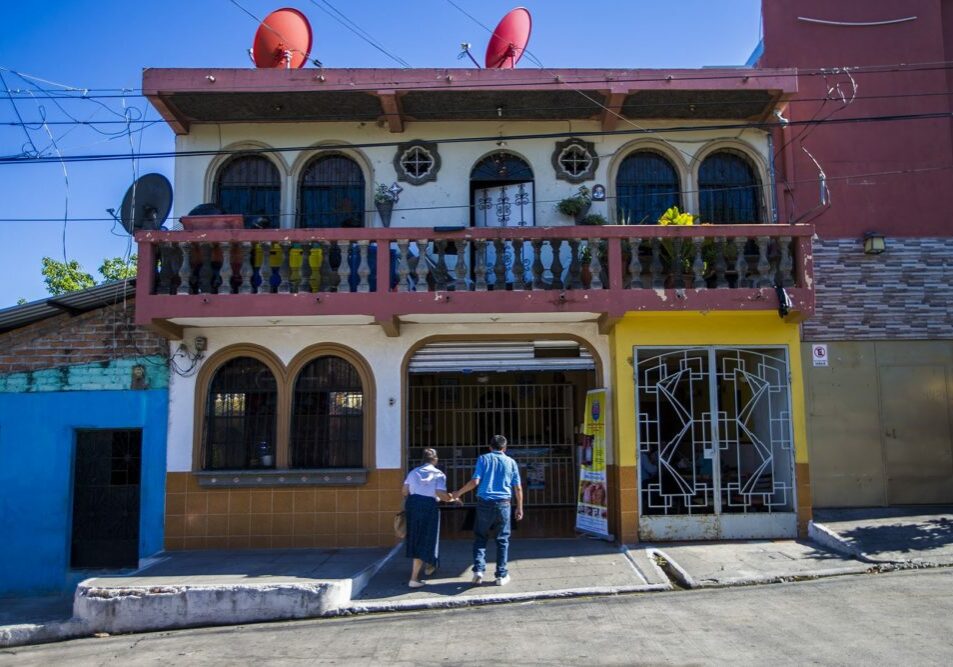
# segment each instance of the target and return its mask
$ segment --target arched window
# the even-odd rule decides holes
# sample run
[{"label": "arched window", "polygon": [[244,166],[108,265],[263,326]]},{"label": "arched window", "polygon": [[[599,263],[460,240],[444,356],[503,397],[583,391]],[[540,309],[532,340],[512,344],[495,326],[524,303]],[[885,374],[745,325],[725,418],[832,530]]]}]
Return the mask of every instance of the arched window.
[{"label": "arched window", "polygon": [[280,176],[277,167],[268,159],[259,155],[240,155],[231,159],[222,166],[217,176],[215,191],[215,202],[224,213],[246,215],[246,227],[265,228],[279,228],[281,187]]},{"label": "arched window", "polygon": [[344,155],[337,153],[321,154],[310,162],[302,173],[299,190],[299,227],[312,228],[362,227],[364,223],[365,183],[363,172],[355,161]]},{"label": "arched window", "polygon": [[204,469],[211,470],[257,468],[274,468],[275,462],[277,407],[277,382],[271,371],[263,362],[251,357],[236,357],[225,362],[216,371],[210,383],[206,403],[204,449]]},{"label": "arched window", "polygon": [[364,428],[364,391],[358,370],[345,359],[334,356],[320,356],[303,367],[295,380],[291,424],[291,468],[363,468]]},{"label": "arched window", "polygon": [[707,223],[738,224],[761,222],[761,187],[754,168],[748,159],[736,153],[728,151],[719,151],[707,157],[700,166],[698,177],[699,198],[701,222]]},{"label": "arched window", "polygon": [[671,162],[660,154],[652,151],[638,151],[627,156],[620,164],[616,178],[616,190],[618,219],[621,224],[655,224],[665,211],[672,206],[681,206],[680,183],[678,174]]},{"label": "arched window", "polygon": [[472,215],[471,225],[480,226],[534,226],[534,178],[532,169],[523,159],[516,155],[505,151],[499,151],[484,158],[473,167],[470,178]]}]

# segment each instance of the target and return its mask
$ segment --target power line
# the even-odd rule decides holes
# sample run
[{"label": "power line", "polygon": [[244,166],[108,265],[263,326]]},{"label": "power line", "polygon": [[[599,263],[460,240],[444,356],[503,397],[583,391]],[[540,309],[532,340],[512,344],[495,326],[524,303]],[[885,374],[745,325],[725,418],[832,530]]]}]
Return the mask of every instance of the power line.
[{"label": "power line", "polygon": [[[594,137],[681,133],[696,131],[719,131],[753,129],[773,129],[781,126],[776,122],[745,122],[725,124],[689,125],[661,128],[639,128],[616,130],[563,131],[559,132],[441,138],[429,140],[437,144],[471,143],[578,137]],[[303,146],[182,151],[164,151],[138,154],[140,159],[177,158],[207,156],[294,152],[316,150],[312,144]],[[935,112],[920,114],[896,114],[864,117],[832,118],[824,120],[788,121],[787,126],[812,125],[831,125],[851,123],[884,122],[897,122],[953,118],[953,112]],[[88,154],[62,157],[65,162],[98,162],[130,159],[129,154]],[[25,158],[21,156],[0,156],[0,165],[21,164],[43,164],[49,162],[59,162],[57,158],[43,157]],[[400,145],[404,140],[346,144],[346,147],[359,149],[393,147]]]},{"label": "power line", "polygon": [[[859,173],[825,177],[827,181],[841,181],[859,178],[912,175],[934,172],[953,170],[953,165],[938,165],[938,166]],[[471,209],[475,204],[460,204],[456,205],[422,206],[418,207],[401,207],[401,212],[461,209]],[[706,188],[705,191],[727,191],[760,190],[770,187],[770,184],[761,183],[743,186],[730,186],[714,188]],[[29,223],[62,222],[63,218],[21,218],[0,218],[0,223]],[[114,218],[104,217],[88,217],[84,218],[71,218],[69,222],[114,222]],[[700,189],[653,193],[657,196],[672,196],[701,193]],[[817,184],[822,180],[818,178],[805,178],[788,181],[792,184]],[[266,214],[269,217],[299,217],[299,212]],[[534,204],[554,204],[560,200],[535,200]],[[316,233],[320,233],[320,228],[310,228]],[[606,199],[619,199],[616,195]]]},{"label": "power line", "polygon": [[[325,0],[321,0],[321,5],[315,0],[309,0],[312,4],[371,46],[399,64],[403,68],[411,69],[412,67],[407,61],[385,49],[381,44],[368,33],[345,15],[329,2]],[[326,4],[327,8],[321,6]]]}]

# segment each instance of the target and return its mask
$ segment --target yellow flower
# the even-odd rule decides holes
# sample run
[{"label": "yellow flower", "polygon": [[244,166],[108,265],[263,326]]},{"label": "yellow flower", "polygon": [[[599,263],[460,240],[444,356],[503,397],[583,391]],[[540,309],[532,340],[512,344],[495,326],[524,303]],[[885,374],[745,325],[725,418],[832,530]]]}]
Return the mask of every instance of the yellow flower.
[{"label": "yellow flower", "polygon": [[663,214],[658,220],[658,224],[665,226],[671,225],[682,226],[689,226],[694,224],[694,215],[686,212],[680,212],[677,206],[673,206],[667,210]]}]

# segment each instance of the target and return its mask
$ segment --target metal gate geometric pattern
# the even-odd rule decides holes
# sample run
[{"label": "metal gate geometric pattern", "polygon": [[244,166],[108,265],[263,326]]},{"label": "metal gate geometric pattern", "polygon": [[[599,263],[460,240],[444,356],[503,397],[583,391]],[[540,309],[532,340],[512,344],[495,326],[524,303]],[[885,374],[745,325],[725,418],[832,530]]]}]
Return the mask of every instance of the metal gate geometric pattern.
[{"label": "metal gate geometric pattern", "polygon": [[637,350],[636,389],[639,454],[640,511],[642,515],[708,515],[789,512],[794,510],[793,446],[787,357],[784,349],[704,347],[675,349],[643,348]]}]

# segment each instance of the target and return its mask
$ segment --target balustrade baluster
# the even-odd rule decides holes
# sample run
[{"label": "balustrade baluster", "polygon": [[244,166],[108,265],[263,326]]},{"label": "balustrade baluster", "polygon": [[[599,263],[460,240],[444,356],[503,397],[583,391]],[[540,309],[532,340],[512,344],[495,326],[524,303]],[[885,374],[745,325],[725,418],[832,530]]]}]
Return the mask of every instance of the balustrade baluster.
[{"label": "balustrade baluster", "polygon": [[298,274],[298,282],[297,291],[300,293],[311,293],[313,290],[311,283],[312,271],[310,260],[312,249],[312,245],[309,241],[301,244],[301,262]]},{"label": "balustrade baluster", "polygon": [[319,269],[319,280],[318,291],[329,292],[334,291],[337,284],[338,276],[333,270],[330,262],[332,250],[332,244],[329,242],[322,242],[317,245],[322,253]]},{"label": "balustrade baluster", "polygon": [[683,247],[684,243],[682,238],[677,237],[673,239],[673,255],[670,267],[671,285],[676,288],[680,288],[684,287],[684,278],[683,276],[684,270]]},{"label": "balustrade baluster", "polygon": [[456,259],[455,272],[454,291],[467,291],[467,285],[468,269],[467,262],[469,243],[458,240],[456,243],[457,254]]},{"label": "balustrade baluster", "polygon": [[590,285],[590,289],[603,289],[602,274],[602,261],[600,245],[602,239],[593,238],[589,240],[590,256],[590,263],[589,267],[592,276]]},{"label": "balustrade baluster", "polygon": [[571,258],[568,277],[568,287],[573,290],[582,289],[581,272],[579,253],[581,239],[574,238],[569,241],[569,245],[571,254]]},{"label": "balustrade baluster", "polygon": [[697,237],[693,237],[692,242],[694,246],[694,261],[692,266],[694,279],[693,282],[693,288],[698,289],[705,289],[707,285],[704,275],[705,269],[705,263],[702,254],[702,246],[705,238]]},{"label": "balustrade baluster", "polygon": [[277,290],[278,293],[291,293],[290,272],[290,242],[284,241],[278,243],[280,255],[279,274],[280,281]]},{"label": "balustrade baluster", "polygon": [[190,285],[191,273],[191,243],[187,241],[178,243],[181,261],[178,266],[178,273],[180,281],[176,294],[181,295],[187,295],[191,293]]},{"label": "balustrade baluster", "polygon": [[757,281],[757,287],[771,287],[773,283],[770,276],[771,270],[771,264],[768,258],[768,253],[769,237],[763,236],[757,237],[757,243],[759,254],[757,265],[758,276]]},{"label": "balustrade baluster", "polygon": [[564,286],[562,279],[563,268],[560,257],[562,242],[561,238],[549,241],[549,244],[552,249],[553,259],[551,266],[551,271],[553,275],[552,285],[553,289],[562,290]]},{"label": "balustrade baluster", "polygon": [[726,237],[715,237],[715,260],[714,265],[716,280],[716,288],[727,288],[729,284],[726,278],[727,265],[725,253],[726,251]]},{"label": "balustrade baluster", "polygon": [[449,274],[446,262],[446,251],[447,241],[443,239],[434,242],[434,247],[437,254],[437,261],[432,273],[434,281],[435,290],[439,291],[447,289],[449,281]]},{"label": "balustrade baluster", "polygon": [[[369,240],[363,239],[358,241],[359,253],[359,265],[358,270],[359,282],[357,288],[357,292],[361,293],[365,293],[370,291],[369,277],[370,273],[370,266],[368,260],[368,254]],[[386,277],[378,277],[379,280]]]},{"label": "balustrade baluster", "polygon": [[747,276],[748,268],[747,259],[745,255],[745,248],[747,241],[747,237],[735,237],[733,241],[736,251],[735,269],[737,276],[737,288],[750,287],[750,283]]},{"label": "balustrade baluster", "polygon": [[349,280],[350,274],[350,261],[349,263],[351,242],[347,240],[341,240],[336,242],[340,255],[340,263],[337,272],[337,281],[335,287],[335,291],[340,292],[351,292]]},{"label": "balustrade baluster", "polygon": [[426,252],[428,245],[428,240],[418,240],[416,242],[418,253],[417,255],[418,259],[415,270],[416,280],[415,291],[420,292],[428,292],[429,288],[428,281],[429,269],[426,258]]},{"label": "balustrade baluster", "polygon": [[487,241],[483,239],[479,239],[475,241],[476,246],[474,274],[475,280],[475,287],[476,291],[485,292],[487,288],[486,276],[487,270],[486,264],[487,260],[486,245]]},{"label": "balustrade baluster", "polygon": [[494,275],[494,281],[493,290],[505,290],[506,269],[505,262],[505,242],[501,239],[496,239],[493,241],[495,250]]},{"label": "balustrade baluster", "polygon": [[238,290],[239,294],[250,294],[253,292],[252,281],[254,274],[254,270],[252,262],[252,243],[248,241],[242,241],[240,245],[241,264],[240,269],[241,283]]},{"label": "balustrade baluster", "polygon": [[397,292],[406,292],[410,291],[409,278],[410,268],[409,270],[408,255],[409,240],[403,239],[397,240],[398,256],[397,273],[398,277]]},{"label": "balustrade baluster", "polygon": [[534,260],[532,264],[532,278],[531,289],[546,289],[543,280],[543,274],[544,268],[541,259],[542,239],[534,239],[531,244],[534,251]]},{"label": "balustrade baluster", "polygon": [[258,294],[271,294],[271,276],[272,272],[271,261],[271,242],[265,241],[259,244],[262,259],[259,269],[260,283],[258,289]]},{"label": "balustrade baluster", "polygon": [[199,256],[198,287],[197,292],[205,294],[211,294],[213,290],[213,284],[214,272],[212,267],[211,252],[212,248],[210,243],[206,242],[199,243]]},{"label": "balustrade baluster", "polygon": [[653,289],[663,288],[665,284],[665,277],[662,272],[664,268],[661,259],[661,252],[662,244],[660,238],[653,238],[651,243],[652,257],[650,265],[651,283]]},{"label": "balustrade baluster", "polygon": [[219,274],[218,294],[232,294],[232,280],[233,272],[232,268],[231,251],[232,244],[229,242],[219,242],[219,247],[221,252],[222,262]]},{"label": "balustrade baluster", "polygon": [[157,293],[167,295],[171,294],[173,277],[176,273],[173,269],[175,250],[171,242],[163,242],[159,249],[160,266]]},{"label": "balustrade baluster", "polygon": [[779,276],[780,284],[784,287],[793,287],[795,284],[793,273],[793,259],[791,251],[792,237],[788,236],[782,236],[779,240],[780,247]]},{"label": "balustrade baluster", "polygon": [[641,276],[642,268],[639,253],[642,240],[640,237],[627,239],[630,256],[627,268],[627,275],[624,281],[624,287],[628,289],[641,288]]},{"label": "balustrade baluster", "polygon": [[525,282],[524,247],[524,239],[520,238],[512,241],[513,254],[514,258],[513,263],[513,275],[514,273],[513,289],[521,291],[525,290]]}]

